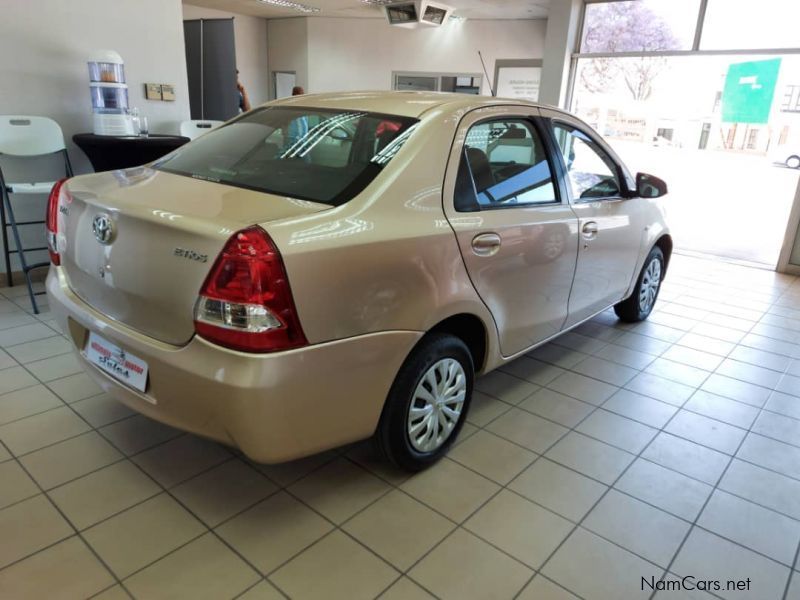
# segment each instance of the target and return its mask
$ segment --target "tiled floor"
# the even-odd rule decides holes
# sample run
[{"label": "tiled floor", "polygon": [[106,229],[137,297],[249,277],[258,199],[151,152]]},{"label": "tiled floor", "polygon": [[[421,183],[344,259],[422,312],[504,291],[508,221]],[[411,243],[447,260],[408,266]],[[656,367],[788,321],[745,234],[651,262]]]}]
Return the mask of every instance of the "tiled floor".
[{"label": "tiled floor", "polygon": [[[795,571],[800,540],[800,280],[768,272],[676,256],[656,311],[647,323],[622,326],[610,311],[479,381],[469,420],[455,449],[434,468],[410,478],[379,461],[366,443],[281,466],[255,466],[231,450],[147,420],[108,399],[83,375],[48,315],[29,316],[22,287],[0,291],[0,464],[0,598],[370,598],[514,598],[541,599],[712,598],[708,593],[642,590],[642,578],[671,586],[685,576],[722,582],[721,598],[800,599],[800,575]],[[750,578],[750,591],[725,591],[726,580]]]}]

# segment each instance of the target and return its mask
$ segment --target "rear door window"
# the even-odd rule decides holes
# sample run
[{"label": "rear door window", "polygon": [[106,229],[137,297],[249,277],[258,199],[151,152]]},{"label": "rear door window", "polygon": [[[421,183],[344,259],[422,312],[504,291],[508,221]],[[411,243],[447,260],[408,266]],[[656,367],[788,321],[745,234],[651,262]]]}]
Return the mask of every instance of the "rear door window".
[{"label": "rear door window", "polygon": [[501,119],[475,124],[469,129],[464,146],[459,175],[461,182],[456,200],[457,210],[481,210],[507,207],[552,204],[558,202],[552,174],[543,143],[531,123],[523,119]]}]

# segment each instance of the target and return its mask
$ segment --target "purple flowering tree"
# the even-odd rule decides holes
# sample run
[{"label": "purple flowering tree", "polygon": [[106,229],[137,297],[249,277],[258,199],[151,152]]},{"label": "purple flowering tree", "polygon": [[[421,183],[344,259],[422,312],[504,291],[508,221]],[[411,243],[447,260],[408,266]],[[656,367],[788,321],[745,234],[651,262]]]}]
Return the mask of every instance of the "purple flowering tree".
[{"label": "purple flowering tree", "polygon": [[[614,2],[592,5],[591,14],[587,20],[582,52],[647,52],[680,49],[680,41],[676,38],[667,22],[647,6],[645,2]],[[634,100],[647,100],[652,93],[654,81],[667,63],[663,57],[629,57],[625,58],[598,58],[587,60],[581,71],[581,85],[591,93],[604,92],[614,87],[614,83],[621,77]]]}]

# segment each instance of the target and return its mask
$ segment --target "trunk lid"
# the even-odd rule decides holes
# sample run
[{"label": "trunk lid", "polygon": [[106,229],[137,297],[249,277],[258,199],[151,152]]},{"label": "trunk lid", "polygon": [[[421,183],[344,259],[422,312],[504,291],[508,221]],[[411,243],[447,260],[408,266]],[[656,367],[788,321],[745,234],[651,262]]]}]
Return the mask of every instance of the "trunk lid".
[{"label": "trunk lid", "polygon": [[[80,177],[70,180],[66,186],[73,199],[61,213],[59,231],[66,238],[66,247],[61,253],[61,262],[71,289],[84,301],[100,313],[146,335],[172,345],[184,345],[194,334],[193,311],[200,288],[223,246],[233,233],[250,225],[295,217],[332,208],[327,205],[268,194],[172,174],[142,167]],[[103,239],[106,228],[111,232]]]}]

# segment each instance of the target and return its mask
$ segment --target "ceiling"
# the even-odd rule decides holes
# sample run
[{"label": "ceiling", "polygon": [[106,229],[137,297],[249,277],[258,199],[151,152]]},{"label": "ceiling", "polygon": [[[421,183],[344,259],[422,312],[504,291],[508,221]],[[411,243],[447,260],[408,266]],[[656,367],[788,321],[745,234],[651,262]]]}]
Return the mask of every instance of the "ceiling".
[{"label": "ceiling", "polygon": [[[300,3],[319,8],[320,12],[307,15],[295,10],[277,7],[254,0],[182,0],[187,4],[267,18],[293,17],[298,16],[383,18],[382,8],[364,5],[360,0],[295,0]],[[552,0],[444,0],[444,3],[454,7],[454,15],[472,19],[538,19],[547,18],[548,8]]]}]

